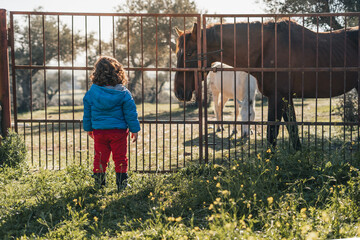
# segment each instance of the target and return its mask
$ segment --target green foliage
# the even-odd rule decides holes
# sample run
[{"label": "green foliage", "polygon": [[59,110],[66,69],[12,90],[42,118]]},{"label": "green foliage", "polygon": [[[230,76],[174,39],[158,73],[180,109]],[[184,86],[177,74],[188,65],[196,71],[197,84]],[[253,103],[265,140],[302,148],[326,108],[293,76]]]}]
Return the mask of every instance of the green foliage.
[{"label": "green foliage", "polygon": [[[340,98],[340,100],[336,106],[335,111],[336,109],[337,114],[341,115],[342,120],[345,122],[357,122],[359,121],[358,108],[358,94],[356,90],[354,90],[347,93]],[[349,127],[352,128],[352,126]]]},{"label": "green foliage", "polygon": [[[17,65],[32,65],[41,66],[52,62],[56,65],[59,60],[61,64],[69,62],[76,58],[78,54],[82,52],[85,48],[85,40],[80,31],[75,31],[65,23],[58,20],[56,16],[26,15],[20,19],[14,19],[15,61]],[[58,73],[54,74],[48,74],[47,80],[46,99],[44,95],[44,72],[37,69],[32,69],[32,71],[16,71],[17,87],[17,103],[19,112],[25,112],[31,109],[38,109],[43,107],[45,100],[49,101],[59,92],[58,79]],[[87,44],[89,48],[94,43],[93,32],[87,36]],[[30,102],[30,92],[32,91],[32,100],[37,99],[39,100]],[[43,11],[42,7],[34,10],[37,11]],[[69,78],[69,76],[62,76],[63,79]]]},{"label": "green foliage", "polygon": [[194,164],[172,174],[142,174],[130,173],[130,183],[132,187],[121,193],[116,192],[115,175],[113,169],[108,169],[108,185],[103,189],[94,191],[90,168],[78,166],[72,166],[60,171],[41,171],[33,173],[26,172],[13,179],[14,170],[0,171],[0,199],[0,235],[7,239],[17,238],[32,239],[212,239],[330,239],[360,236],[360,165],[359,161],[347,162],[342,159],[341,153],[332,154],[331,159],[325,158],[323,154],[309,149],[304,149],[303,153],[291,153],[281,150],[264,152],[246,161],[234,159],[224,164]]},{"label": "green foliage", "polygon": [[[356,0],[335,0],[331,1],[325,0],[278,0],[275,1],[271,0],[265,0],[264,2],[266,6],[266,11],[272,13],[286,13],[290,14],[303,13],[328,13],[351,12],[358,12],[360,9],[360,2]],[[345,21],[343,17],[331,17],[331,27],[330,24],[330,17],[325,17],[320,16],[317,18],[306,18],[305,21],[308,25],[316,25],[317,23],[321,26],[327,29],[339,29],[344,27],[344,23]],[[357,17],[355,18],[348,18],[346,23],[350,26],[358,26],[358,21]]]},{"label": "green foliage", "polygon": [[27,150],[24,142],[17,133],[13,132],[14,131],[9,131],[7,136],[3,139],[1,140],[0,149],[0,167],[6,167],[4,166],[13,167],[18,167],[25,166],[26,164],[26,156]]}]

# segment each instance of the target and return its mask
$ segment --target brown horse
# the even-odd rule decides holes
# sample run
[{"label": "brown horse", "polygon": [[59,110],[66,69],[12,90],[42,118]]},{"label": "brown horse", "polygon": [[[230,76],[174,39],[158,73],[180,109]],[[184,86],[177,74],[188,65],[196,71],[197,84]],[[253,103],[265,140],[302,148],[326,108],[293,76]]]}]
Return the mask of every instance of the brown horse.
[{"label": "brown horse", "polygon": [[[343,94],[355,88],[359,91],[357,68],[359,63],[358,54],[358,27],[344,29],[328,32],[314,32],[292,21],[282,20],[284,21],[262,23],[258,22],[251,23],[219,24],[206,28],[206,51],[213,54],[206,55],[208,68],[214,61],[221,61],[229,65],[244,68],[260,68],[255,72],[250,73],[257,78],[259,91],[268,98],[268,122],[281,121],[281,117],[287,122],[296,122],[293,98],[329,98]],[[190,60],[198,58],[197,49],[197,27],[195,23],[193,28],[190,32],[185,32],[175,29],[178,35],[177,44],[177,68],[198,68],[198,62]],[[191,99],[192,93],[195,89],[194,73],[178,71],[175,76],[174,91],[178,99],[187,101]],[[287,127],[294,149],[301,149],[297,125],[287,123]],[[279,128],[278,124],[269,124],[267,128],[267,136],[268,142],[275,146]],[[261,67],[271,69],[261,72]],[[236,41],[234,45],[234,31],[236,35]],[[203,30],[200,37],[203,38]],[[234,56],[236,51],[236,63]]]}]

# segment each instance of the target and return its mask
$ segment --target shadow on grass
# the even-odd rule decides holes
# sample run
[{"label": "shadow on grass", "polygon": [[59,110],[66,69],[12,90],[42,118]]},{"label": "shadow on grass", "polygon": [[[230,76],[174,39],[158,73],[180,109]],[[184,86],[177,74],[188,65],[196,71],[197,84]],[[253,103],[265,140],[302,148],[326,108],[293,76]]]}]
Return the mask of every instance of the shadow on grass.
[{"label": "shadow on grass", "polygon": [[[55,234],[57,239],[64,234],[73,234],[66,229],[73,231],[74,236],[84,229],[89,238],[94,235],[99,234],[98,230],[102,231],[108,230],[110,233],[119,230],[119,226],[123,225],[126,220],[140,218],[144,220],[150,217],[147,213],[149,212],[149,200],[147,197],[152,189],[146,189],[127,194],[123,197],[119,196],[118,200],[112,202],[104,208],[100,203],[104,197],[109,197],[118,193],[113,190],[106,189],[97,191],[91,186],[90,185],[73,192],[65,192],[65,196],[49,196],[41,195],[37,196],[40,203],[27,207],[19,207],[8,216],[3,217],[0,227],[0,234],[3,239],[16,239],[25,236],[32,238],[33,234],[37,237],[45,237],[48,233],[53,234],[50,238],[54,238]],[[99,229],[93,229],[96,223]],[[43,198],[49,198],[49,200],[40,200]],[[98,221],[93,220],[97,217]],[[63,226],[63,232],[60,231]],[[81,198],[81,205],[79,203]]]}]

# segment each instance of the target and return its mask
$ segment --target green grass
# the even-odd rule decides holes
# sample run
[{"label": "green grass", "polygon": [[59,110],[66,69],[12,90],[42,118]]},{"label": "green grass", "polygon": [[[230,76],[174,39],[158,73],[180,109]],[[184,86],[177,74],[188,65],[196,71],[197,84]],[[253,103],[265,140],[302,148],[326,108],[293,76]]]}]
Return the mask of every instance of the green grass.
[{"label": "green grass", "polygon": [[354,152],[352,161],[344,161],[340,150],[333,153],[331,159],[324,157],[323,152],[306,147],[302,153],[280,149],[273,153],[263,152],[244,161],[230,156],[230,161],[217,159],[218,164],[192,164],[172,174],[143,174],[130,172],[130,183],[132,187],[120,193],[116,192],[114,168],[109,169],[107,187],[98,191],[94,191],[91,169],[85,166],[71,165],[59,171],[0,168],[0,236],[4,239],[165,239],[330,239],[360,236],[360,161],[360,151]]}]

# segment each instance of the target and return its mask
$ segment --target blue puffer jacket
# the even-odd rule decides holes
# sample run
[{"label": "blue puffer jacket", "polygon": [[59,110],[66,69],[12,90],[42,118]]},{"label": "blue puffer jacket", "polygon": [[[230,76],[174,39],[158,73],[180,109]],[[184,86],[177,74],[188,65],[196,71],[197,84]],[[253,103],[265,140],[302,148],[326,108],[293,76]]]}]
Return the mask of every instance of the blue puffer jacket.
[{"label": "blue puffer jacket", "polygon": [[85,131],[91,131],[94,129],[125,129],[129,128],[130,132],[135,133],[140,132],[140,125],[138,120],[138,116],[135,104],[131,94],[126,87],[119,84],[114,87],[110,86],[103,87],[93,84],[90,89],[85,95],[83,99],[84,104],[83,127]]}]

